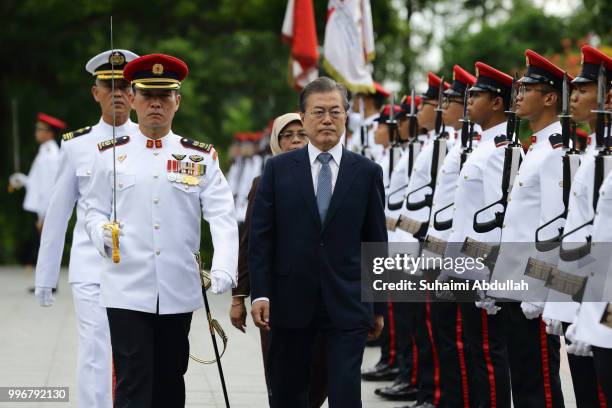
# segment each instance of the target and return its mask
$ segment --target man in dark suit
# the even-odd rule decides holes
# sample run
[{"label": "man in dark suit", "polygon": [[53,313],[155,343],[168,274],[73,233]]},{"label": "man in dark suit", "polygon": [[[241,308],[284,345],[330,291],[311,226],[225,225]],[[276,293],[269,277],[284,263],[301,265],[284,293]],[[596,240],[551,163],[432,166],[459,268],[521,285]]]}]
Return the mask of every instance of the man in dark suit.
[{"label": "man in dark suit", "polygon": [[346,88],[324,76],[306,85],[300,97],[301,116],[311,143],[306,147],[268,159],[253,206],[249,255],[253,304],[251,313],[256,326],[268,329],[272,326],[268,364],[272,391],[271,407],[290,408],[308,407],[308,382],[313,340],[318,332],[323,335],[326,343],[329,404],[330,408],[361,407],[360,370],[365,344],[368,337],[379,336],[384,321],[378,309],[375,317],[372,303],[361,302],[361,242],[387,242],[384,208],[384,191],[381,168],[375,163],[343,148],[339,137],[344,133],[348,106]]}]

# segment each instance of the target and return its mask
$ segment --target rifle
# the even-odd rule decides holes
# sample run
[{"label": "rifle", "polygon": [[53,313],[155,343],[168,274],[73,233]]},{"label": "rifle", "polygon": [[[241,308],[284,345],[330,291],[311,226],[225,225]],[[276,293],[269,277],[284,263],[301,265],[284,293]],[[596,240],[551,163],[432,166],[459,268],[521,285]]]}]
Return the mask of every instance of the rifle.
[{"label": "rifle", "polygon": [[[472,143],[474,123],[470,121],[467,106],[468,93],[466,89],[464,93],[464,98],[463,117],[461,120],[462,124],[461,137],[461,143],[462,149],[460,157],[460,170],[463,166],[463,165],[473,150]],[[452,216],[449,220],[443,221],[438,221],[438,215],[449,208],[454,205],[454,201],[446,206],[435,212],[433,217],[434,223],[434,228],[439,231],[451,229],[453,222]]]},{"label": "rifle", "polygon": [[[434,141],[430,171],[430,182],[410,192],[406,196],[406,208],[412,211],[416,211],[426,207],[431,207],[436,185],[437,176],[447,151],[446,137],[446,133],[442,133],[443,126],[442,119],[442,100],[444,88],[444,78],[442,78],[439,87],[438,104],[436,109],[435,128],[436,138]],[[410,196],[426,188],[430,188],[431,192],[426,194],[422,201],[414,203],[410,202]]]},{"label": "rifle", "polygon": [[[581,152],[576,148],[575,132],[576,126],[572,121],[569,111],[569,87],[567,73],[564,73],[562,88],[562,95],[563,99],[562,104],[562,113],[559,117],[561,122],[563,147],[565,154],[563,158],[563,197],[564,209],[562,213],[542,225],[536,230],[535,237],[535,247],[540,252],[546,252],[551,250],[560,245],[564,230],[564,226],[559,227],[557,236],[544,240],[540,239],[540,232],[553,223],[561,219],[566,220],[567,218],[570,193],[572,180],[580,164],[580,156]],[[570,149],[570,136],[573,132],[573,145]]]},{"label": "rifle", "polygon": [[[597,98],[598,109],[591,111],[597,115],[596,122],[596,147],[599,152],[595,158],[594,168],[593,195],[593,209],[596,210],[599,197],[599,190],[605,178],[610,172],[612,168],[612,136],[610,132],[611,123],[610,118],[611,112],[605,110],[606,80],[606,75],[604,66],[602,62],[598,73]],[[590,253],[591,241],[592,236],[586,236],[587,242],[579,247],[571,249],[564,249],[562,243],[560,249],[560,258],[565,261],[574,261],[582,258]],[[561,242],[566,237],[594,223],[594,218],[560,237]],[[606,128],[608,134],[606,138]]]},{"label": "rifle", "polygon": [[394,94],[391,95],[391,100],[389,116],[388,120],[385,123],[387,124],[391,146],[389,153],[389,169],[388,173],[389,183],[390,183],[391,178],[395,165],[399,160],[401,153],[401,146],[399,138],[398,129],[398,123],[395,117],[395,107],[394,105],[395,101]]},{"label": "rifle", "polygon": [[[516,89],[517,77],[516,74],[512,84],[511,99],[511,109],[507,111],[508,117],[506,133],[506,139],[509,142],[505,149],[505,153],[502,177],[502,197],[497,201],[475,212],[473,220],[473,228],[475,232],[484,233],[503,226],[503,222],[507,208],[508,198],[514,182],[515,177],[522,160],[522,146],[519,135],[520,123],[520,119],[516,114]],[[485,222],[478,222],[478,215],[500,204],[504,209],[496,212],[493,219]]]},{"label": "rifle", "polygon": [[[417,130],[417,122],[415,100],[415,91],[413,87],[411,93],[410,114],[408,115],[409,125],[409,137],[413,137],[408,143],[406,155],[408,153],[407,174],[407,181],[409,181],[412,173],[412,169],[414,165],[414,162],[420,151],[421,146],[416,134]],[[402,208],[405,197],[402,198],[402,200],[395,203],[391,203],[390,197],[408,188],[409,182],[388,194],[387,203],[389,210],[394,211]]]},{"label": "rifle", "polygon": [[360,129],[361,151],[361,155],[365,157],[371,157],[370,152],[367,128],[365,124],[365,104],[362,96],[357,100],[359,100],[359,111],[361,119]]}]

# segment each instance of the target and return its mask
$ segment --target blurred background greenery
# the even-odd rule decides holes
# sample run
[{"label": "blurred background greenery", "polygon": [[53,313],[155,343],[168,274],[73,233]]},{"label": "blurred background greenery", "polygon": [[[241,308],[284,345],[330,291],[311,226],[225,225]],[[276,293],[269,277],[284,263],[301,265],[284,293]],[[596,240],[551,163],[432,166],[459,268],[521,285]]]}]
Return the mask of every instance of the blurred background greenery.
[{"label": "blurred background greenery", "polygon": [[[11,99],[17,99],[19,105],[20,153],[22,169],[26,173],[37,149],[33,136],[35,115],[39,110],[63,118],[72,130],[97,122],[100,111],[91,96],[92,77],[83,69],[89,58],[110,47],[109,16],[114,15],[114,43],[116,48],[127,48],[139,54],[159,52],[175,55],[187,62],[191,71],[183,86],[181,108],[173,128],[179,134],[216,144],[225,168],[224,154],[235,132],[263,129],[275,115],[296,109],[298,94],[287,83],[288,47],[279,40],[287,0],[141,0],[121,1],[71,0],[3,0],[0,5],[0,47],[3,56],[0,98],[1,128],[4,139],[0,169],[0,264],[19,262],[20,249],[34,234],[31,216],[22,210],[23,191],[7,194],[7,178],[13,172]],[[586,41],[607,45],[612,44],[612,3],[608,0],[567,0],[564,4],[568,11],[562,15],[547,12],[545,6],[555,6],[556,0],[541,0],[535,3],[523,0],[371,0],[378,57],[374,61],[374,78],[397,92],[407,92],[413,85],[422,88],[425,73],[429,68],[450,77],[455,62],[471,70],[476,60],[482,60],[509,73],[520,72],[524,67],[524,49],[532,48],[575,73],[580,65],[580,46]],[[314,0],[319,43],[323,43],[327,0]],[[210,237],[202,238],[206,260],[210,255]]]}]

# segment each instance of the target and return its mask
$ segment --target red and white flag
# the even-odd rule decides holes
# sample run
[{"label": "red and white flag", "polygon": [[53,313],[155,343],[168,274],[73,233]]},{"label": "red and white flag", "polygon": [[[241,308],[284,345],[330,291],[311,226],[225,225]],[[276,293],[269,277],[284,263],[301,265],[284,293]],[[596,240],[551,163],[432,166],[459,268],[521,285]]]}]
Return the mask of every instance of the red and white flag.
[{"label": "red and white flag", "polygon": [[327,72],[353,92],[361,92],[374,93],[374,84],[368,64],[375,57],[374,34],[370,0],[329,0],[327,20],[325,32],[323,66]]},{"label": "red and white flag", "polygon": [[282,34],[283,40],[289,44],[291,48],[291,54],[289,62],[289,81],[291,85],[299,91],[307,84],[318,77],[318,62],[319,56],[316,29],[314,9],[312,0],[288,0],[288,2],[282,28]]}]

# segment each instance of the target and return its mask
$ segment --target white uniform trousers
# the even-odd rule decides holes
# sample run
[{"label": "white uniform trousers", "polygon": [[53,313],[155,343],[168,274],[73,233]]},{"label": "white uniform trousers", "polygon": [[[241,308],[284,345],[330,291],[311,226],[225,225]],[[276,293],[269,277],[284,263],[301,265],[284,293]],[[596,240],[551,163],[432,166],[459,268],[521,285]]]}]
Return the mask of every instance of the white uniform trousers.
[{"label": "white uniform trousers", "polygon": [[75,308],[78,324],[79,337],[77,371],[77,384],[78,406],[85,408],[112,408],[112,358],[109,326],[106,309],[99,304],[100,285],[96,283],[71,283]]}]

